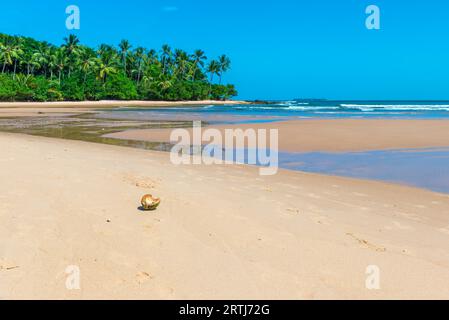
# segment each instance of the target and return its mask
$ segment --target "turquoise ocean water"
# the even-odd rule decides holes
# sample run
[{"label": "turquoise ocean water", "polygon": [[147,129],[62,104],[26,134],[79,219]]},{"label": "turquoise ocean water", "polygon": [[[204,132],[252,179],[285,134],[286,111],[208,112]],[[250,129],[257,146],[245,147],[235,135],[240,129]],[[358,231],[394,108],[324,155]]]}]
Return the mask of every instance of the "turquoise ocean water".
[{"label": "turquoise ocean water", "polygon": [[121,118],[146,119],[170,119],[177,118],[209,120],[214,117],[214,122],[243,122],[277,120],[319,118],[386,118],[409,119],[434,119],[449,118],[449,101],[342,101],[320,100],[293,100],[289,101],[277,101],[252,105],[231,105],[215,106],[209,105],[194,107],[158,108],[144,109],[123,108],[106,114]]}]

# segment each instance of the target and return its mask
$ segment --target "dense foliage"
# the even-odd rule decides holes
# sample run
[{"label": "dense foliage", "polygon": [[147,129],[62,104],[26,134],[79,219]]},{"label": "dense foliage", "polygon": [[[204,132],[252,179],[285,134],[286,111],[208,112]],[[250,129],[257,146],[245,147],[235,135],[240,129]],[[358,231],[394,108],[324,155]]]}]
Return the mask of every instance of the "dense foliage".
[{"label": "dense foliage", "polygon": [[124,100],[140,99],[145,100],[201,100],[206,99],[223,100],[237,95],[234,85],[221,85],[222,74],[230,69],[230,59],[224,55],[207,63],[207,58],[202,50],[197,50],[191,55],[180,49],[173,50],[165,44],[159,52],[140,47],[133,49],[128,40],[123,40],[117,48],[106,44],[101,45],[97,50],[81,45],[75,34],[64,39],[64,44],[59,47],[29,38],[0,34],[0,101],[55,101],[68,100],[73,101],[111,99]]}]

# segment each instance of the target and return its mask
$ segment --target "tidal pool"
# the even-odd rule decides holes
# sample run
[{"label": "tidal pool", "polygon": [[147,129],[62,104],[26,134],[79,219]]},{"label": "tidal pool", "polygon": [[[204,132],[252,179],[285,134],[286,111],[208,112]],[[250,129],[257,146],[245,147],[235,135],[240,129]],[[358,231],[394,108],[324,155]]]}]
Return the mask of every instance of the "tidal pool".
[{"label": "tidal pool", "polygon": [[312,152],[314,153],[279,153],[279,164],[281,168],[300,171],[367,179],[384,181],[409,185],[432,190],[438,192],[449,193],[449,148],[428,148],[424,149],[412,149],[390,150],[360,152],[340,153]]}]

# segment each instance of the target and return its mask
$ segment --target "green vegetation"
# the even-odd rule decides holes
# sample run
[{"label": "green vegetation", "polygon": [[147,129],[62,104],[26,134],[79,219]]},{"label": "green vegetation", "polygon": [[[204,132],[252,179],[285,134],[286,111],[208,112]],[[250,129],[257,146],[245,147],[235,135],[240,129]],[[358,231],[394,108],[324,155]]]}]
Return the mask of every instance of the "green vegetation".
[{"label": "green vegetation", "polygon": [[[123,40],[117,48],[103,44],[96,50],[80,44],[79,40],[74,34],[64,39],[64,44],[59,47],[29,38],[0,34],[0,101],[74,101],[112,99],[119,100],[167,100],[174,101],[211,99],[216,100],[225,100],[237,95],[234,85],[222,85],[222,75],[230,69],[230,59],[224,55],[207,63],[204,51],[198,50],[191,54],[179,49],[173,50],[167,45],[163,46],[160,52],[139,47],[134,49],[127,40]],[[218,83],[213,82],[218,78]]]}]

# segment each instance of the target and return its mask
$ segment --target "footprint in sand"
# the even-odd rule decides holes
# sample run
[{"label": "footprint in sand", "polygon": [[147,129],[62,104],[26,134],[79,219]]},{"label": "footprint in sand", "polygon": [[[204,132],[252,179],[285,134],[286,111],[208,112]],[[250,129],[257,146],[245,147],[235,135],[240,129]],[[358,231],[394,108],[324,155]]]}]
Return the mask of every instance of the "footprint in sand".
[{"label": "footprint in sand", "polygon": [[154,180],[146,177],[139,177],[132,175],[125,175],[123,178],[124,181],[133,185],[140,188],[150,189],[154,189],[158,183]]},{"label": "footprint in sand", "polygon": [[13,263],[5,261],[6,260],[0,259],[0,271],[11,271],[19,268],[21,267]]},{"label": "footprint in sand", "polygon": [[364,239],[362,239],[358,237],[351,233],[346,233],[346,235],[354,239],[355,240],[364,247],[369,249],[374,250],[378,252],[384,252],[388,250],[384,247],[378,246],[371,243]]},{"label": "footprint in sand", "polygon": [[143,271],[136,274],[136,282],[137,280],[138,284],[142,284],[149,281],[153,279],[153,275],[152,277],[149,273]]},{"label": "footprint in sand", "polygon": [[294,215],[298,215],[300,214],[300,210],[298,209],[291,208],[287,208],[286,211],[291,214]]}]

